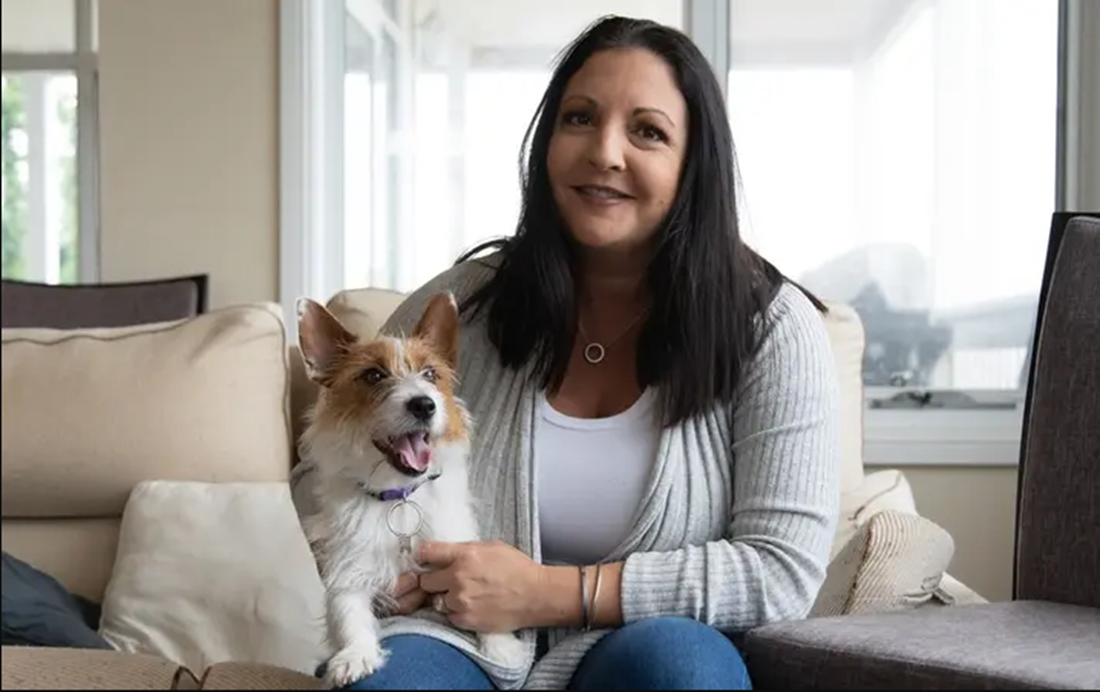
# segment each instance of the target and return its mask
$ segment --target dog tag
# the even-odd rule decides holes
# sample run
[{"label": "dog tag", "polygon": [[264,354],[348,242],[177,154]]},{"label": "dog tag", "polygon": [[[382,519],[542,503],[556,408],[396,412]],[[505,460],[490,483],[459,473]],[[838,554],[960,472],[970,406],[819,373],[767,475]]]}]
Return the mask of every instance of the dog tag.
[{"label": "dog tag", "polygon": [[[416,503],[406,499],[392,505],[386,517],[387,527],[398,539],[399,552],[403,556],[409,556],[413,552],[412,538],[420,534],[424,520],[423,511]],[[411,525],[406,521],[401,521],[402,517],[407,520],[412,519]],[[404,515],[411,511],[411,516],[398,517]]]}]

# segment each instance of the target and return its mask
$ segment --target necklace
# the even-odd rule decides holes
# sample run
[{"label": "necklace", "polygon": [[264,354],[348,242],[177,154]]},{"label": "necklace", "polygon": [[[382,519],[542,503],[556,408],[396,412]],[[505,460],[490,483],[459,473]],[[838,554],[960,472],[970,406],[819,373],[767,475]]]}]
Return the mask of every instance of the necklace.
[{"label": "necklace", "polygon": [[592,365],[597,365],[605,359],[607,350],[613,347],[627,335],[632,329],[648,312],[648,308],[639,313],[616,338],[606,344],[590,339],[582,325],[578,319],[578,327],[580,334],[586,343],[583,351],[583,355],[586,361]]}]

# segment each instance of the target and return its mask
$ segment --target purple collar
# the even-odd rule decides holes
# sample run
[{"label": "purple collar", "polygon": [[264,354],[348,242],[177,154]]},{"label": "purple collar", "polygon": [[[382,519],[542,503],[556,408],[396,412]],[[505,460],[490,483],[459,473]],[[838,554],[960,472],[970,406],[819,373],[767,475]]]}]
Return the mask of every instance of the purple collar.
[{"label": "purple collar", "polygon": [[423,485],[440,477],[441,473],[437,472],[431,475],[420,477],[417,481],[410,485],[386,490],[379,492],[368,490],[360,482],[360,487],[364,489],[367,495],[383,502],[407,500],[413,493]]}]

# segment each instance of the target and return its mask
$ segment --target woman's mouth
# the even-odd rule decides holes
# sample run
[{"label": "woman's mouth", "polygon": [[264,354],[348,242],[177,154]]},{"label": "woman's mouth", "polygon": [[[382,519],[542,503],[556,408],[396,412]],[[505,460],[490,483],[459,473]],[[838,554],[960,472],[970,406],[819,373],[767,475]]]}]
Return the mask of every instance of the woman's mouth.
[{"label": "woman's mouth", "polygon": [[572,187],[580,197],[586,201],[603,205],[616,203],[628,200],[633,199],[630,195],[611,187],[596,185],[581,185]]}]

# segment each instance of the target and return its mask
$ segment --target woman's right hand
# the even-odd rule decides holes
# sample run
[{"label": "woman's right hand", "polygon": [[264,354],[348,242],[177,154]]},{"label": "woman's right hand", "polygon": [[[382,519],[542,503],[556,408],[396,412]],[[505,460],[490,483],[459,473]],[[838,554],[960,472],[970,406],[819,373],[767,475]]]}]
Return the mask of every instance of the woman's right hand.
[{"label": "woman's right hand", "polygon": [[391,594],[395,600],[396,607],[393,612],[394,615],[410,615],[425,606],[429,598],[429,594],[419,587],[419,574],[413,572],[406,572],[399,576],[391,590]]}]

